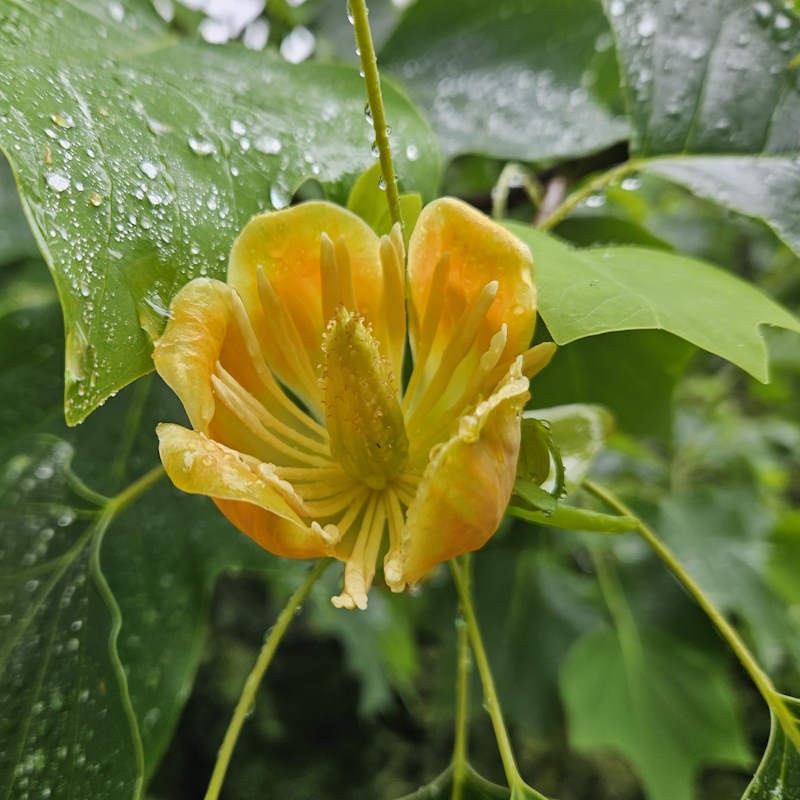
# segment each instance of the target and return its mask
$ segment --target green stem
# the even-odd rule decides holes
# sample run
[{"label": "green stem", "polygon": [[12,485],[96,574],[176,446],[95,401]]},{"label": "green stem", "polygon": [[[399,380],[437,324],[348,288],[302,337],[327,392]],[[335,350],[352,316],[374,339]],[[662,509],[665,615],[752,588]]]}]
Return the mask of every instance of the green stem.
[{"label": "green stem", "polygon": [[378,69],[365,0],[348,0],[349,11],[354,25],[356,45],[359,51],[366,87],[368,100],[385,188],[387,201],[392,222],[403,225],[396,178],[390,147],[387,122],[383,103]]},{"label": "green stem", "polygon": [[216,800],[219,795],[232,754],[244,722],[255,701],[255,697],[264,675],[289,625],[313,586],[330,563],[329,558],[319,561],[311,571],[303,583],[292,595],[265,639],[257,660],[246,681],[220,748],[204,800]]},{"label": "green stem", "polygon": [[533,204],[538,207],[542,201],[542,187],[533,175],[519,163],[509,162],[504,167],[492,191],[492,218],[497,221],[501,221],[505,218],[508,198],[512,187],[521,184]]},{"label": "green stem", "polygon": [[599,499],[618,512],[636,520],[636,530],[676,577],[703,610],[736,655],[758,690],[790,740],[800,749],[800,731],[789,708],[785,704],[769,677],[761,668],[735,629],[714,605],[700,587],[691,577],[673,554],[660,540],[654,531],[611,492],[587,479],[582,485]]},{"label": "green stem", "polygon": [[548,800],[545,797],[524,782],[519,772],[504,721],[491,670],[472,603],[468,580],[461,567],[455,560],[450,560],[450,567],[458,594],[478,672],[482,685],[486,708],[492,722],[500,755],[507,781],[513,797],[515,791],[526,791],[537,800]]},{"label": "green stem", "polygon": [[599,175],[571,193],[552,213],[539,223],[539,227],[545,230],[551,229],[563,220],[573,210],[590,196],[603,189],[611,183],[640,168],[640,161],[631,159]]},{"label": "green stem", "polygon": [[162,478],[165,474],[164,468],[160,465],[154,467],[119,493],[106,501],[102,514],[104,516],[112,517],[117,514],[151,487],[155,483]]},{"label": "green stem", "polygon": [[[472,664],[469,646],[469,637],[464,615],[463,605],[460,605],[457,627],[457,668],[456,691],[456,714],[453,759],[453,780],[451,800],[462,800],[464,783],[466,778],[468,762],[467,748],[468,740],[469,708],[469,681]],[[469,552],[462,557],[463,575],[467,592],[470,592],[471,572],[471,560]]]}]

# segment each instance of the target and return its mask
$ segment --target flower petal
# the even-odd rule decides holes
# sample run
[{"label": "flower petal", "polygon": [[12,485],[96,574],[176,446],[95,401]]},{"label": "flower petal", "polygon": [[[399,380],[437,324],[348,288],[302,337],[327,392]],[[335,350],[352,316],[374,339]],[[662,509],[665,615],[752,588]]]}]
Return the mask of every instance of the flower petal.
[{"label": "flower petal", "polygon": [[451,439],[435,448],[414,500],[408,510],[399,561],[404,582],[414,584],[438,563],[483,546],[495,531],[504,513],[513,488],[520,445],[520,414],[529,396],[527,379],[521,374],[522,358],[517,358],[493,394],[460,419],[457,432]]},{"label": "flower petal", "polygon": [[[336,259],[340,265],[339,273],[348,284],[352,280],[352,288],[358,312],[373,326],[376,337],[381,343],[388,343],[387,316],[383,311],[383,273],[380,254],[380,240],[367,224],[351,212],[326,202],[309,202],[283,210],[254,217],[245,227],[235,242],[230,257],[228,280],[241,296],[270,366],[291,389],[317,410],[321,408],[319,389],[299,374],[297,363],[300,359],[317,375],[322,358],[321,347],[323,331],[328,320],[324,318],[322,298],[321,251],[324,246],[327,259]],[[259,270],[265,278],[259,291]],[[387,351],[383,354],[392,360],[394,355]],[[265,314],[265,299],[271,306]],[[403,297],[393,299],[402,305]],[[291,347],[286,342],[291,338],[294,343]]]},{"label": "flower petal", "polygon": [[263,360],[255,335],[239,298],[229,286],[218,281],[200,278],[185,285],[172,301],[170,319],[163,335],[156,344],[153,356],[156,369],[181,400],[193,427],[225,445],[266,462],[295,465],[318,465],[329,462],[327,435],[322,428],[289,400]]},{"label": "flower petal", "polygon": [[267,550],[281,556],[296,558],[333,556],[335,533],[314,524],[308,525],[301,516],[304,512],[302,499],[288,482],[280,479],[272,466],[213,441],[204,434],[175,424],[163,423],[157,426],[160,456],[169,477],[178,488],[185,492],[209,495],[227,518],[238,528]]},{"label": "flower petal", "polygon": [[[408,265],[410,304],[410,338],[417,376],[412,378],[413,389],[424,390],[440,365],[449,345],[461,334],[468,321],[476,330],[458,358],[464,368],[454,378],[454,382],[462,382],[474,372],[483,354],[490,350],[492,339],[506,325],[505,346],[498,362],[507,364],[527,347],[533,333],[536,314],[536,293],[533,281],[533,260],[527,247],[508,231],[467,204],[452,198],[442,198],[431,203],[423,209],[410,239]],[[447,364],[446,371],[455,375],[455,365]],[[475,310],[475,319],[469,320],[469,310]]]}]

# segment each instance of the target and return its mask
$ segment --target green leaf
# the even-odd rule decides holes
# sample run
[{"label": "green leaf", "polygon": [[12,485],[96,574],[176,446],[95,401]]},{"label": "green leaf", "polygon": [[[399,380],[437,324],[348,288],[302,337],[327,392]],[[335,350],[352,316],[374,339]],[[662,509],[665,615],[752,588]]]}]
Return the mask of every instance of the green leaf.
[{"label": "green leaf", "polygon": [[[27,218],[54,276],[64,312],[66,332],[66,416],[71,425],[80,421],[110,394],[151,369],[151,340],[161,332],[170,298],[188,279],[200,275],[223,276],[232,239],[253,214],[288,203],[294,191],[309,177],[336,191],[371,163],[371,130],[364,120],[364,85],[355,67],[313,63],[290,65],[271,52],[253,52],[239,46],[210,46],[177,40],[147,2],[128,2],[120,14],[100,0],[60,5],[56,11],[42,0],[26,5],[0,0],[0,143],[17,177]],[[387,84],[384,94],[394,139],[417,150],[397,152],[397,169],[404,186],[431,197],[439,180],[438,154],[432,132],[403,95]]]},{"label": "green leaf", "polygon": [[562,668],[560,684],[566,708],[571,744],[582,751],[611,747],[626,757],[638,773],[650,800],[692,800],[694,774],[703,765],[745,766],[751,760],[737,716],[735,695],[723,666],[713,658],[656,629],[645,629],[618,634],[614,630],[606,629],[587,634],[572,648]]},{"label": "green leaf", "polygon": [[617,45],[633,127],[632,151],[636,157],[675,154],[677,158],[636,159],[640,167],[685,185],[693,191],[744,214],[764,220],[795,252],[800,252],[800,172],[796,159],[800,148],[796,133],[800,120],[800,92],[796,72],[789,68],[792,57],[800,50],[800,21],[783,5],[773,0],[755,3],[750,0],[720,0],[676,6],[668,0],[604,0]]},{"label": "green leaf", "polygon": [[611,333],[579,340],[559,348],[550,364],[532,381],[532,394],[536,402],[545,405],[566,403],[572,401],[601,404],[611,411],[618,427],[627,433],[669,438],[672,422],[672,393],[676,382],[685,368],[694,350],[688,343],[660,331],[633,331],[624,333]]},{"label": "green leaf", "polygon": [[115,650],[121,621],[119,610],[100,569],[99,548],[113,512],[104,513],[92,497],[75,482],[69,468],[73,450],[64,442],[49,440],[21,449],[8,461],[0,477],[0,540],[4,543],[0,573],[0,624],[3,630],[0,660],[0,781],[10,796],[120,798],[137,796],[141,783],[142,750],[136,729],[122,665]]},{"label": "green leaf", "polygon": [[619,79],[609,29],[598,3],[588,0],[512,0],[499,5],[478,0],[461,0],[456,15],[449,0],[419,0],[408,11],[381,51],[381,65],[402,79],[413,99],[424,109],[439,136],[443,152],[448,156],[471,153],[529,161],[542,161],[579,155],[603,149],[625,138],[628,131],[619,100]]},{"label": "green leaf", "polygon": [[761,661],[770,667],[777,667],[788,653],[794,663],[800,663],[800,627],[793,619],[783,599],[770,585],[767,578],[773,518],[763,501],[747,488],[707,488],[673,494],[661,501],[656,528],[672,551],[716,607],[742,621]]},{"label": "green leaf", "polygon": [[[376,162],[355,181],[348,197],[347,208],[365,220],[378,235],[385,235],[390,232],[393,224],[387,202],[385,189],[381,188],[382,175],[380,162]],[[404,193],[399,196],[400,211],[403,221],[403,229],[406,246],[422,208],[422,197],[416,193]]]},{"label": "green leaf", "polygon": [[701,157],[659,158],[645,161],[642,166],[644,170],[683,185],[697,195],[714,201],[741,214],[765,221],[775,234],[800,255],[800,164],[797,159],[771,156],[708,156]]},{"label": "green leaf", "polygon": [[759,327],[765,324],[800,332],[800,321],[750,284],[705,262],[657,250],[633,247],[574,249],[549,235],[525,225],[509,223],[508,227],[531,247],[537,266],[540,312],[554,340],[560,344],[611,331],[654,329],[667,331],[732,362],[763,382],[768,381],[768,354]]},{"label": "green leaf", "polygon": [[576,403],[548,408],[538,408],[534,411],[524,411],[523,418],[531,416],[545,421],[559,452],[565,472],[565,485],[568,493],[579,487],[586,475],[593,460],[602,449],[613,428],[613,418],[604,407]]},{"label": "green leaf", "polygon": [[[766,750],[757,771],[741,800],[797,800],[800,796],[800,751],[787,737],[785,732],[773,715],[771,721],[771,731]],[[800,727],[800,699],[783,696],[783,700]]]}]

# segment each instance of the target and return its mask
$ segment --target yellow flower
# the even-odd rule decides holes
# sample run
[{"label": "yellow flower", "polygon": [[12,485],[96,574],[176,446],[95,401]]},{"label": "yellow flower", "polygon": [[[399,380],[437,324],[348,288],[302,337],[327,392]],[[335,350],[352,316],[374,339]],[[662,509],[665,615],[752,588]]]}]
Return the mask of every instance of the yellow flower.
[{"label": "yellow flower", "polygon": [[[528,397],[528,378],[550,360],[552,344],[526,350],[535,327],[536,301],[530,251],[510,233],[460,201],[442,198],[423,209],[409,242],[408,271],[399,227],[380,239],[360,218],[330,203],[312,202],[252,219],[232,246],[227,283],[202,278],[191,281],[174,297],[170,320],[153,353],[157,370],[182,401],[193,430],[173,424],[158,425],[161,458],[171,480],[184,491],[208,495],[235,526],[272,553],[293,558],[333,556],[345,562],[343,592],[332,600],[338,607],[363,608],[381,556],[385,583],[395,592],[415,583],[440,562],[482,546],[498,527],[513,488],[520,443],[520,413]],[[413,370],[404,393],[401,384],[406,335],[406,307]]]}]

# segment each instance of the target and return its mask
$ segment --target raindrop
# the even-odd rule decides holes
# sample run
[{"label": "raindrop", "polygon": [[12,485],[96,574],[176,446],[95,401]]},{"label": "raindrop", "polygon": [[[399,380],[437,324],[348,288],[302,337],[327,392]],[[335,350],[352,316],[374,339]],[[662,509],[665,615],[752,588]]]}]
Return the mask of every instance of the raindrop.
[{"label": "raindrop", "polygon": [[373,157],[377,158],[380,154],[380,149],[377,141],[373,141],[370,150]]},{"label": "raindrop", "polygon": [[648,15],[641,19],[637,27],[637,33],[644,38],[648,38],[654,34],[656,30],[656,19],[652,16]]},{"label": "raindrop", "polygon": [[373,118],[371,109],[369,103],[366,103],[364,107],[364,115],[367,122],[371,125],[373,124]]},{"label": "raindrop", "polygon": [[175,11],[172,0],[153,0],[153,5],[156,11],[163,20],[168,23],[173,21]]},{"label": "raindrop", "polygon": [[193,152],[198,155],[205,156],[215,153],[216,149],[213,143],[204,139],[198,139],[194,137],[190,137],[188,140],[188,145]]},{"label": "raindrop", "polygon": [[140,170],[150,179],[155,179],[158,174],[158,167],[150,161],[146,160],[142,160],[139,165]]},{"label": "raindrop", "polygon": [[232,119],[230,122],[230,128],[233,135],[238,137],[243,136],[246,132],[246,126],[240,121],[236,119]]},{"label": "raindrop", "polygon": [[123,22],[125,15],[125,11],[122,5],[118,2],[111,2],[109,5],[109,13],[112,19],[116,22]]},{"label": "raindrop", "polygon": [[612,16],[617,17],[621,16],[625,11],[625,5],[624,0],[613,0],[610,6],[610,12]]},{"label": "raindrop", "polygon": [[102,196],[96,192],[93,192],[88,199],[89,204],[95,207],[99,207],[102,202]]},{"label": "raindrop", "polygon": [[771,3],[766,0],[758,0],[753,7],[756,18],[763,26],[772,18],[773,10]]},{"label": "raindrop", "polygon": [[605,204],[606,200],[605,195],[601,193],[596,193],[589,196],[586,200],[586,205],[591,208],[597,208],[601,207]]},{"label": "raindrop", "polygon": [[48,186],[55,191],[60,193],[66,190],[70,185],[70,180],[62,174],[53,172],[47,175],[46,180]]},{"label": "raindrop", "polygon": [[288,62],[294,64],[300,63],[310,57],[314,51],[316,43],[313,33],[307,28],[303,26],[295,26],[284,38],[280,46],[280,52],[283,58]]},{"label": "raindrop", "polygon": [[270,29],[268,21],[260,18],[254,21],[247,26],[242,37],[242,43],[249,49],[257,51],[263,50],[268,41]]},{"label": "raindrop", "polygon": [[417,161],[420,155],[419,148],[414,144],[409,144],[406,148],[406,157],[411,161]]},{"label": "raindrop", "polygon": [[634,191],[640,188],[641,184],[641,180],[636,177],[627,177],[622,181],[621,186],[622,189],[628,191]]},{"label": "raindrop", "polygon": [[268,134],[260,135],[255,141],[254,144],[255,149],[260,152],[266,154],[278,154],[282,149],[282,145],[279,139]]},{"label": "raindrop", "polygon": [[386,182],[382,175],[378,181],[378,188],[383,191],[387,190],[386,189]]},{"label": "raindrop", "polygon": [[789,17],[782,13],[778,13],[775,17],[773,24],[775,32],[782,33],[789,31],[791,27],[791,21]]},{"label": "raindrop", "polygon": [[67,112],[63,112],[51,114],[51,119],[57,126],[68,129],[74,127],[74,120]]},{"label": "raindrop", "polygon": [[288,206],[291,198],[286,190],[282,187],[274,183],[270,190],[270,202],[275,209],[281,209]]},{"label": "raindrop", "polygon": [[349,0],[348,0],[347,7],[347,19],[350,24],[353,25],[356,23],[354,17]]}]

